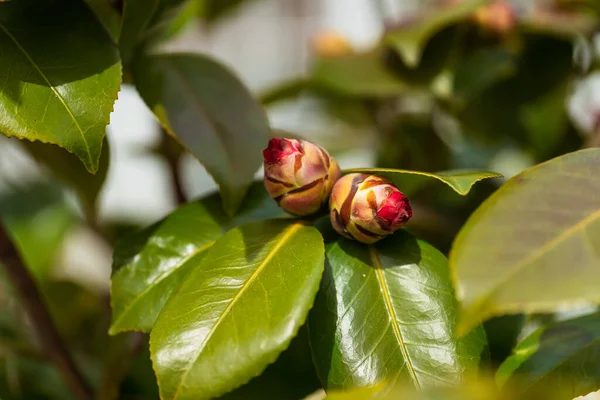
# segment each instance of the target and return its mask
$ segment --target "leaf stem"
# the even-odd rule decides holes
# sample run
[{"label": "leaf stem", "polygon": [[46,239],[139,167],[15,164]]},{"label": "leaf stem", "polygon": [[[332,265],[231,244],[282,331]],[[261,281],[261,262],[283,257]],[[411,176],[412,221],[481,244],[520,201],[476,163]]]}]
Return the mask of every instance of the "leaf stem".
[{"label": "leaf stem", "polygon": [[37,337],[46,356],[51,360],[76,399],[81,400],[92,400],[92,391],[72,359],[55,326],[34,280],[24,263],[15,246],[2,225],[0,223],[0,262],[6,270],[14,286],[22,304],[34,328]]}]

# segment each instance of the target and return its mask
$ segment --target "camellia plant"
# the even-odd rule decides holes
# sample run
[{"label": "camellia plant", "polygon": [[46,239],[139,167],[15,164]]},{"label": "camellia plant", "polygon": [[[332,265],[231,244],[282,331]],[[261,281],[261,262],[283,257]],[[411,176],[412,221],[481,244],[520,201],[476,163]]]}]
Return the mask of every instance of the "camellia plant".
[{"label": "camellia plant", "polygon": [[[598,123],[590,132],[579,132],[565,108],[573,89],[584,84],[598,64],[591,41],[600,21],[600,8],[595,1],[547,0],[526,6],[503,0],[437,0],[405,19],[389,16],[378,1],[384,32],[372,49],[356,50],[341,36],[330,32],[315,38],[308,74],[255,96],[227,66],[204,54],[167,51],[164,46],[192,20],[213,27],[243,0],[0,0],[0,133],[37,163],[41,174],[0,187],[0,399],[150,400],[255,399],[265,400],[334,399],[545,399],[568,400],[600,390],[600,157]],[[135,89],[160,125],[161,142],[147,151],[167,163],[178,203],[167,215],[147,227],[103,220],[97,200],[111,163],[105,129],[120,89]],[[112,253],[111,285],[93,289],[58,275],[65,258],[58,254],[78,227]],[[284,132],[272,127],[267,115],[279,102],[294,102],[305,96],[315,101],[329,135]],[[192,154],[217,184],[219,191],[189,199],[180,176],[183,156]],[[343,168],[342,155],[367,146],[375,155],[374,168]],[[99,246],[77,242],[77,265],[90,261]]]}]

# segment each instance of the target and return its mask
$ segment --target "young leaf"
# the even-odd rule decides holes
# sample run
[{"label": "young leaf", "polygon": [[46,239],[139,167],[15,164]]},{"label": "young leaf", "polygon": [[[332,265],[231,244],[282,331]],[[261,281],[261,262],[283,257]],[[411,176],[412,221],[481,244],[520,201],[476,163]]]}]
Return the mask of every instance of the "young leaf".
[{"label": "young leaf", "polygon": [[179,286],[187,273],[199,265],[205,252],[223,233],[231,225],[260,219],[278,217],[284,214],[281,210],[265,191],[262,183],[257,183],[252,186],[238,215],[232,221],[223,215],[217,195],[211,195],[201,200],[182,206],[161,221],[120,241],[115,249],[112,280],[111,284],[112,322],[109,333],[114,334],[129,330],[150,332],[161,310],[166,302]]},{"label": "young leaf", "polygon": [[456,339],[453,334],[457,320],[455,300],[446,259],[440,252],[404,231],[400,231],[377,244],[368,246],[343,239],[330,243],[327,248],[325,274],[309,322],[313,355],[320,378],[327,389],[339,389],[375,385],[381,382],[408,381],[418,389],[459,383],[466,371],[477,366],[485,340],[482,328],[461,339]]},{"label": "young leaf", "polygon": [[323,270],[324,256],[323,239],[316,228],[292,221],[268,220],[243,225],[231,230],[210,249],[199,266],[190,272],[180,288],[163,309],[151,334],[151,351],[162,398],[177,400],[194,400],[215,398],[245,383],[262,372],[285,349],[304,321],[313,302]]},{"label": "young leaf", "polygon": [[479,7],[487,2],[484,0],[465,0],[456,4],[448,5],[426,10],[422,13],[389,33],[386,38],[389,43],[395,46],[400,55],[406,64],[411,67],[415,67],[419,64],[423,50],[428,41],[433,35],[449,25],[459,22],[466,19],[470,15]]},{"label": "young leaf", "polygon": [[357,96],[380,97],[396,95],[407,91],[408,86],[391,71],[387,69],[383,59],[383,49],[364,53],[352,53],[340,56],[321,57],[317,62],[314,68],[312,79],[315,84],[350,96]]},{"label": "young leaf", "polygon": [[79,1],[70,0],[61,2],[22,0],[0,3],[0,74],[5,82],[0,88],[0,107],[2,114],[0,121],[0,133],[17,138],[56,144],[74,154],[82,161],[88,171],[93,173],[97,171],[106,125],[120,86],[121,68],[117,51],[108,34],[92,12]]},{"label": "young leaf", "polygon": [[449,186],[460,195],[466,195],[475,183],[484,179],[502,177],[502,175],[494,172],[477,170],[452,170],[435,173],[423,172],[407,170],[379,168],[356,168],[344,170],[343,173],[361,173],[374,174],[386,177],[392,181],[403,193],[407,194],[412,192],[427,181],[427,178],[434,178],[444,183]]},{"label": "young leaf", "polygon": [[26,141],[22,142],[26,150],[40,163],[48,167],[55,176],[76,191],[85,207],[88,211],[93,211],[99,194],[108,172],[110,154],[109,150],[108,141],[105,139],[103,143],[103,151],[100,157],[98,169],[95,175],[91,175],[84,167],[75,156],[56,146],[38,142],[30,142]]},{"label": "young leaf", "polygon": [[262,109],[239,80],[229,71],[213,60],[202,55],[182,54],[169,54],[143,57],[134,60],[134,80],[141,95],[163,125],[193,154],[200,160],[219,186],[226,212],[231,215],[237,210],[245,193],[262,161],[261,151],[266,145],[269,134],[268,122]]},{"label": "young leaf", "polygon": [[600,357],[600,314],[596,313],[571,320],[558,322],[540,329],[526,338],[515,348],[512,356],[506,359],[497,372],[496,377],[499,384],[503,385],[507,382],[519,384],[526,394],[551,386],[557,391],[557,398],[571,399],[600,389],[600,371],[598,364]]},{"label": "young leaf", "polygon": [[490,317],[509,313],[528,312],[551,312],[569,305],[600,301],[597,284],[600,280],[600,184],[600,149],[588,149],[565,155],[528,169],[511,179],[481,205],[464,226],[453,245],[450,261],[462,310],[459,330],[464,333],[471,327]]}]

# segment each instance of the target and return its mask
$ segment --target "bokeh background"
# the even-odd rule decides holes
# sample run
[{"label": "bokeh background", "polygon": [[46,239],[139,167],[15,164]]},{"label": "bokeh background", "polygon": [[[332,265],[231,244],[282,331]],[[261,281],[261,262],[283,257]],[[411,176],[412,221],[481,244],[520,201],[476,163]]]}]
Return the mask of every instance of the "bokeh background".
[{"label": "bokeh background", "polygon": [[[383,36],[407,26],[431,23],[441,9],[460,7],[461,0],[250,0],[221,2],[214,14],[182,19],[159,50],[167,52],[197,52],[213,56],[235,72],[263,103],[275,134],[298,135],[324,145],[336,156],[343,168],[380,166],[431,171],[458,168],[483,168],[503,173],[506,179],[535,164],[579,148],[600,145],[600,74],[595,72],[600,44],[595,35],[600,7],[596,1],[541,0],[537,1],[493,1],[487,9],[437,24],[425,43],[422,61],[413,69],[382,41]],[[164,217],[180,203],[214,191],[217,187],[204,169],[190,154],[184,154],[168,139],[132,85],[123,85],[107,130],[111,164],[99,198],[97,217],[90,223],[75,194],[42,167],[13,139],[0,138],[0,214],[10,215],[8,224],[22,247],[32,249],[27,261],[38,279],[61,332],[94,382],[107,381],[106,398],[156,399],[154,379],[148,361],[145,338],[133,335],[110,338],[106,334],[110,313],[108,295],[114,242],[122,235]],[[70,398],[67,391],[43,357],[10,289],[4,284],[0,289],[0,399]],[[415,220],[409,228],[447,252],[453,238],[471,212],[503,181],[498,180],[480,185],[469,198],[457,198],[443,187],[423,187],[415,196]],[[494,356],[501,361],[518,335],[524,336],[542,321],[560,316],[511,317],[510,331],[493,330],[495,320],[489,322]],[[136,344],[132,365],[119,365],[119,353]],[[106,376],[110,368],[122,371],[122,380]],[[194,0],[188,10],[199,11],[202,0]]]}]

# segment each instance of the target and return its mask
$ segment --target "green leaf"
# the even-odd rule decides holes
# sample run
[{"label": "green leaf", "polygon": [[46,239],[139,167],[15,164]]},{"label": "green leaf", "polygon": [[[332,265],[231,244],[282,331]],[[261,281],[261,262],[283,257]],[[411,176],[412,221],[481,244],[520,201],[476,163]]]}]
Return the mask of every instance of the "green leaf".
[{"label": "green leaf", "polygon": [[527,394],[551,386],[556,390],[556,398],[562,398],[568,400],[581,396],[600,389],[600,371],[598,367],[598,361],[600,354],[600,314],[596,313],[591,315],[552,324],[538,330],[523,340],[514,350],[513,355],[506,359],[496,373],[496,379],[501,386],[507,383],[518,383],[520,388]]},{"label": "green leaf", "polygon": [[268,220],[243,225],[228,232],[208,251],[200,265],[189,273],[184,282],[162,311],[151,334],[151,350],[162,399],[197,400],[217,397],[245,383],[262,372],[287,346],[305,320],[318,288],[323,269],[324,257],[323,239],[316,228],[292,221]]},{"label": "green leaf", "polygon": [[59,2],[21,0],[0,3],[0,75],[4,83],[0,89],[0,106],[3,116],[0,120],[0,133],[17,138],[56,144],[74,154],[82,161],[88,171],[93,173],[97,171],[106,125],[120,86],[121,68],[117,51],[108,34],[92,12],[80,2],[72,0]]},{"label": "green leaf", "polygon": [[252,186],[244,203],[237,216],[232,220],[223,215],[217,195],[211,195],[201,200],[184,205],[159,222],[118,242],[115,249],[111,284],[112,322],[109,333],[113,335],[123,331],[132,330],[150,332],[161,310],[166,302],[179,286],[188,272],[200,264],[205,252],[222,235],[224,230],[234,224],[280,216],[284,213],[268,195],[260,182]]},{"label": "green leaf", "polygon": [[423,50],[429,40],[433,35],[449,25],[457,23],[466,19],[479,7],[485,4],[487,0],[465,0],[460,2],[437,7],[426,10],[388,33],[385,40],[395,47],[406,64],[411,67],[415,67],[419,64]]},{"label": "green leaf", "polygon": [[87,5],[95,14],[106,30],[110,35],[113,41],[118,42],[121,28],[121,17],[118,12],[111,3],[105,0],[83,0]]},{"label": "green leaf", "polygon": [[507,78],[516,72],[516,61],[515,56],[503,48],[495,49],[485,50],[478,50],[471,55],[457,68],[453,84],[453,93],[459,102],[470,101],[473,97],[494,84],[498,81]]},{"label": "green leaf", "polygon": [[193,154],[200,160],[219,186],[225,210],[230,215],[234,214],[240,204],[262,161],[261,151],[266,145],[269,134],[269,126],[264,112],[240,81],[227,69],[213,60],[202,55],[182,54],[170,54],[142,57],[134,60],[134,80],[139,91],[145,101],[168,131],[178,139]]},{"label": "green leaf", "polygon": [[463,227],[453,246],[450,261],[462,310],[459,330],[463,332],[489,317],[510,313],[529,312],[550,312],[585,302],[600,302],[600,293],[597,288],[600,277],[600,204],[597,200],[600,196],[600,149],[589,149],[567,154],[531,168],[512,178],[484,202]]},{"label": "green leaf", "polygon": [[474,184],[484,179],[502,177],[502,175],[494,172],[477,170],[452,170],[435,173],[396,169],[378,168],[355,168],[342,171],[344,174],[351,173],[359,173],[374,174],[386,177],[402,190],[405,194],[413,192],[416,188],[427,182],[427,178],[431,178],[439,180],[449,186],[460,195],[467,195]]},{"label": "green leaf", "polygon": [[268,366],[266,370],[246,384],[218,398],[222,400],[263,400],[267,399],[288,400],[296,400],[303,399],[316,391],[321,387],[320,382],[316,374],[312,360],[307,327],[303,325],[286,350],[280,354],[276,362]]},{"label": "green leaf", "polygon": [[76,191],[80,199],[83,203],[87,211],[94,212],[97,198],[104,183],[108,170],[110,154],[109,150],[108,141],[104,138],[103,148],[104,150],[100,157],[98,170],[95,175],[91,175],[79,161],[75,156],[56,146],[38,142],[30,142],[26,141],[22,142],[26,150],[40,163],[49,168],[56,177]]},{"label": "green leaf", "polygon": [[6,228],[30,271],[39,279],[45,278],[54,262],[66,234],[75,222],[75,217],[65,200],[63,194],[56,185],[38,183],[27,186],[15,188],[0,197],[0,220]]},{"label": "green leaf", "polygon": [[309,322],[313,355],[319,376],[326,389],[339,389],[375,385],[383,381],[393,383],[399,381],[408,382],[420,389],[459,383],[466,372],[476,369],[485,340],[482,328],[461,339],[456,339],[453,334],[457,319],[457,308],[446,259],[442,254],[427,243],[417,240],[405,231],[401,231],[374,246],[369,246],[343,239],[333,242],[327,246],[325,274]]},{"label": "green leaf", "polygon": [[124,0],[123,5],[123,11],[121,23],[121,30],[119,40],[119,47],[122,59],[128,61],[135,47],[141,39],[147,26],[150,22],[161,0]]},{"label": "green leaf", "polygon": [[383,97],[396,95],[407,91],[408,86],[386,67],[383,60],[384,52],[382,48],[364,53],[351,53],[346,55],[331,57],[323,57],[317,60],[312,73],[312,81],[317,85],[340,93],[344,95],[355,96]]}]

